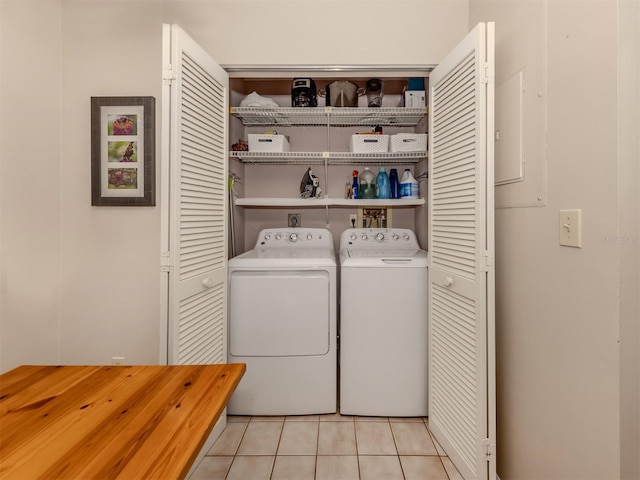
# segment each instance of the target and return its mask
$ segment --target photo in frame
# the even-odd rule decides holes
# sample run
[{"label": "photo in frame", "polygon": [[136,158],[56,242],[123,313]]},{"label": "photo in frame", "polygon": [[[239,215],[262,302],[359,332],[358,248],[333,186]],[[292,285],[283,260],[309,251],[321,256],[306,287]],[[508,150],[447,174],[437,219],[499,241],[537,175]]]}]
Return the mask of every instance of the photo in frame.
[{"label": "photo in frame", "polygon": [[155,206],[155,97],[91,97],[91,162],[92,206]]}]

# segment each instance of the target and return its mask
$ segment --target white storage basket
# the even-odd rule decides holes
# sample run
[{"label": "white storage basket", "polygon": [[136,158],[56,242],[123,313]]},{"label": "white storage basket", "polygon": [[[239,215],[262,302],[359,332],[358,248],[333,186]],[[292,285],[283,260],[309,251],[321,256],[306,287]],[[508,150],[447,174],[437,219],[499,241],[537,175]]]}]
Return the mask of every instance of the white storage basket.
[{"label": "white storage basket", "polygon": [[283,135],[269,134],[248,134],[248,147],[250,152],[286,152],[290,151],[290,145],[287,137]]},{"label": "white storage basket", "polygon": [[388,152],[389,140],[389,135],[371,134],[357,134],[351,136],[350,147],[350,152],[357,153],[367,153]]},{"label": "white storage basket", "polygon": [[427,150],[427,134],[400,133],[391,136],[390,143],[390,152],[423,152]]}]

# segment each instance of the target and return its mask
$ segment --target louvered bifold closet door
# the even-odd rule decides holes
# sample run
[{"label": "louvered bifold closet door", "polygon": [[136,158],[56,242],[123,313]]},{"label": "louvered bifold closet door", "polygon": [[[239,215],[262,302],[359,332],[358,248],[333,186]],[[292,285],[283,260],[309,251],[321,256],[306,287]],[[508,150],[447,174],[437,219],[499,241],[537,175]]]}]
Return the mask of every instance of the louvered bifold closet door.
[{"label": "louvered bifold closet door", "polygon": [[171,115],[172,121],[170,155],[170,256],[172,260],[169,277],[169,363],[181,364],[220,363],[226,362],[227,240],[227,118],[228,74],[177,26],[172,25],[171,38],[172,60],[165,78],[171,85]]},{"label": "louvered bifold closet door", "polygon": [[493,256],[487,225],[487,208],[493,208],[492,189],[487,183],[488,139],[487,101],[488,73],[485,25],[480,23],[430,75],[430,95],[429,246],[431,257],[429,291],[430,327],[429,331],[430,369],[429,426],[465,479],[490,478],[489,454],[494,455],[489,414],[489,391],[493,384],[489,372],[492,343],[486,340],[493,326],[488,326],[490,312],[487,268],[488,258]]}]

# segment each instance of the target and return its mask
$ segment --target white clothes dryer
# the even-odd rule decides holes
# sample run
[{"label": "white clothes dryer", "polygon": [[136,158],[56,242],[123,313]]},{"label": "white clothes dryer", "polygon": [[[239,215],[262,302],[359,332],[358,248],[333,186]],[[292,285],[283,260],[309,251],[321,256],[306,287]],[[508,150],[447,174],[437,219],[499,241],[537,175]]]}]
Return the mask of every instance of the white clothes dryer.
[{"label": "white clothes dryer", "polygon": [[420,249],[414,232],[407,229],[350,229],[341,234],[340,251],[340,365],[340,413],[347,415],[412,417],[428,415],[428,332],[427,291],[428,285],[427,252]]},{"label": "white clothes dryer", "polygon": [[332,235],[328,230],[307,228],[281,229],[274,228],[261,231],[254,249],[231,259],[229,263],[229,363],[246,363],[246,372],[228,404],[228,413],[239,415],[292,415],[333,413],[337,412],[337,304],[336,275],[337,265]]}]

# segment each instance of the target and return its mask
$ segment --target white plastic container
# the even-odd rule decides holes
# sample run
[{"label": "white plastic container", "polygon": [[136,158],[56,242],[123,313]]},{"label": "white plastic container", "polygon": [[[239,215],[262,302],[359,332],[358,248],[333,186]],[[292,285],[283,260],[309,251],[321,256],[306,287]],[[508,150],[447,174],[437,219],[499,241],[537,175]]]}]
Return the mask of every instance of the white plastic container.
[{"label": "white plastic container", "polygon": [[427,150],[427,134],[401,133],[390,136],[390,152],[423,152]]},{"label": "white plastic container", "polygon": [[286,152],[290,151],[290,145],[287,137],[283,135],[271,134],[248,134],[248,147],[250,152]]},{"label": "white plastic container", "polygon": [[419,198],[419,187],[418,182],[413,176],[410,170],[406,168],[400,181],[400,198],[411,198],[415,199]]},{"label": "white plastic container", "polygon": [[356,134],[351,136],[350,147],[350,152],[355,153],[365,153],[388,152],[389,139],[389,135],[373,134]]},{"label": "white plastic container", "polygon": [[417,108],[426,107],[426,91],[405,91],[405,107],[410,108]]}]

